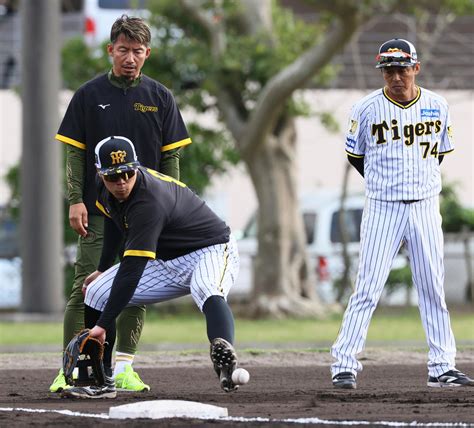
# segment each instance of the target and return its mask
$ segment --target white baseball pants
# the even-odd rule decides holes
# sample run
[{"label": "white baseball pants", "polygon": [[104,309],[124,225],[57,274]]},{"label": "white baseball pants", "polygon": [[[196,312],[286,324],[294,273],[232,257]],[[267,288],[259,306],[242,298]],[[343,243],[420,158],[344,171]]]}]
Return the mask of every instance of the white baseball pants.
[{"label": "white baseball pants", "polygon": [[355,357],[364,347],[371,318],[379,300],[390,271],[392,263],[403,241],[407,246],[414,285],[417,291],[421,318],[429,347],[428,362],[429,376],[439,376],[455,367],[456,344],[451,328],[449,313],[446,305],[443,285],[444,279],[443,247],[444,243],[439,206],[438,196],[411,203],[381,201],[367,198],[361,225],[360,260],[355,290],[350,299],[344,315],[339,334],[330,352],[336,361],[331,367],[332,377],[341,372],[351,372],[355,374],[362,370],[362,364]]},{"label": "white baseball pants", "polygon": [[[226,298],[237,277],[239,269],[239,256],[235,239],[232,235],[228,243],[209,246],[177,258],[166,261],[156,259],[148,261],[143,274],[130,301],[128,306],[143,305],[165,301],[190,294],[201,311],[205,302],[210,296],[217,295]],[[103,273],[86,288],[85,304],[99,311],[103,311],[109,297],[112,284],[118,269],[119,263]]]}]

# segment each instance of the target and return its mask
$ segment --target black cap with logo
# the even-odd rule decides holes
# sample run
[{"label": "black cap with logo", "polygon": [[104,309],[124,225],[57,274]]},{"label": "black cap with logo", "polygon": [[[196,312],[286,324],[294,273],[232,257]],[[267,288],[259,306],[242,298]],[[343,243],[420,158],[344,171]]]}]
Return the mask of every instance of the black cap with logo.
[{"label": "black cap with logo", "polygon": [[135,149],[133,143],[125,137],[121,136],[110,136],[100,141],[95,148],[95,165],[99,174],[104,175],[120,174],[128,171],[135,170],[140,164],[138,161]]},{"label": "black cap with logo", "polygon": [[417,54],[414,45],[407,40],[395,38],[384,43],[380,46],[378,54],[376,58],[377,62],[376,68],[382,68],[394,66],[401,67],[413,66],[418,63]]}]

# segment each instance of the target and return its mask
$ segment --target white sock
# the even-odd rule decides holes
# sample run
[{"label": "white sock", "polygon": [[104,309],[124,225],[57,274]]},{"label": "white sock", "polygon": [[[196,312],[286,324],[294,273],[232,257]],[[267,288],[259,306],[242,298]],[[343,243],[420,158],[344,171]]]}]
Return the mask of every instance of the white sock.
[{"label": "white sock", "polygon": [[114,377],[121,373],[125,371],[125,366],[128,364],[132,365],[134,360],[134,355],[132,354],[124,353],[120,352],[116,352],[115,357],[115,365],[113,377],[114,375]]}]

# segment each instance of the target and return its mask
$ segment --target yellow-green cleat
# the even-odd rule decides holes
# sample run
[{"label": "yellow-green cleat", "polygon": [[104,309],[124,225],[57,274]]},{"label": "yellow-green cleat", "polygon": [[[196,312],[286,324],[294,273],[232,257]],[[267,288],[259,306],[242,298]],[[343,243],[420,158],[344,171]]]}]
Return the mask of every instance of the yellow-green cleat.
[{"label": "yellow-green cleat", "polygon": [[120,373],[115,376],[116,390],[126,391],[141,392],[150,391],[150,386],[146,384],[140,379],[139,375],[135,372],[130,364],[126,364],[124,372]]},{"label": "yellow-green cleat", "polygon": [[61,392],[65,389],[71,388],[71,386],[66,383],[66,380],[63,373],[63,369],[60,369],[58,374],[49,388],[50,392],[57,393]]}]

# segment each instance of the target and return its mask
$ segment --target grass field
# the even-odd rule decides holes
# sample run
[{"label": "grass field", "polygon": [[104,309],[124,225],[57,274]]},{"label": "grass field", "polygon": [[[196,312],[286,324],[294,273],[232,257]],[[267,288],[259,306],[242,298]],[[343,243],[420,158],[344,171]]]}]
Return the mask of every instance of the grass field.
[{"label": "grass field", "polygon": [[[341,314],[324,320],[304,319],[271,320],[250,320],[238,318],[235,320],[236,330],[236,339],[239,343],[256,344],[263,343],[278,344],[304,344],[319,346],[332,343],[337,335],[341,321]],[[201,344],[207,342],[204,317],[195,310],[190,313],[177,315],[160,315],[159,310],[148,310],[147,318],[141,341],[142,344],[183,344],[188,345]],[[412,343],[417,346],[425,344],[425,338],[417,308],[412,308],[394,311],[393,309],[379,308],[373,317],[368,334],[368,344],[401,343]],[[52,345],[62,343],[62,324],[47,322],[24,323],[0,322],[0,345],[18,345],[39,344]],[[452,328],[459,346],[474,346],[474,311],[469,310],[451,311]]]}]

